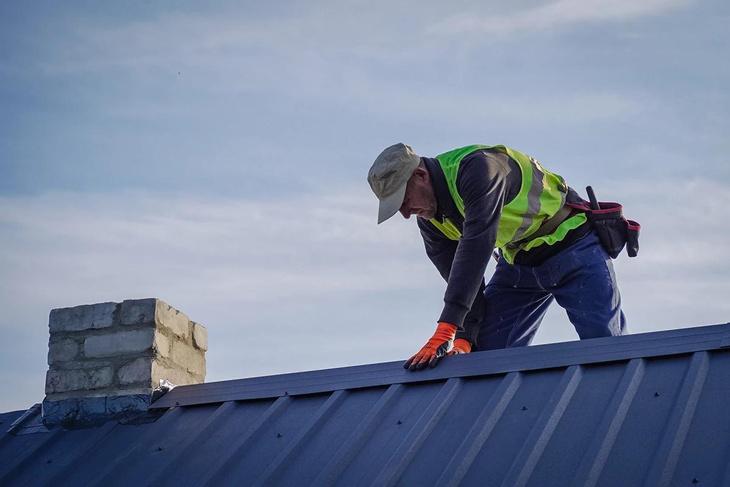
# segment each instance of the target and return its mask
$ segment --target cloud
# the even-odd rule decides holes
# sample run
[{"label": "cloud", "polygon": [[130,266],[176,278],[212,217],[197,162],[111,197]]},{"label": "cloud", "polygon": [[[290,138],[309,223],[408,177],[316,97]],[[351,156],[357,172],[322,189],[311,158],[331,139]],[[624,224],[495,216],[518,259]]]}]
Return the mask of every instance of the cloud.
[{"label": "cloud", "polygon": [[[139,276],[144,274],[145,289],[178,287],[183,281],[207,279],[206,287],[212,288],[219,299],[240,295],[246,302],[260,302],[287,296],[311,296],[323,293],[379,289],[384,284],[395,287],[416,288],[420,279],[412,280],[405,276],[423,272],[410,268],[414,260],[402,258],[410,251],[420,249],[413,241],[413,228],[400,225],[374,226],[376,200],[363,189],[321,196],[303,196],[282,201],[207,199],[179,196],[159,198],[139,193],[100,195],[50,194],[37,199],[31,197],[1,198],[0,224],[4,230],[2,264],[3,282],[32,287],[38,292],[48,284],[54,289],[57,284],[37,282],[27,277],[45,274],[64,277],[83,287],[101,289],[113,279],[115,287],[139,288]],[[19,283],[15,274],[25,273],[26,279]]]},{"label": "cloud", "polygon": [[[393,118],[412,119],[432,118],[440,121],[449,120],[456,124],[462,121],[468,124],[490,124],[497,120],[501,123],[513,123],[522,126],[543,126],[558,123],[569,125],[607,120],[623,120],[632,115],[640,112],[646,103],[627,94],[586,90],[582,92],[562,92],[522,93],[481,90],[477,92],[468,92],[453,90],[420,91],[381,85],[369,90],[363,90],[353,97],[364,104],[383,103],[383,93],[387,100],[386,104],[390,109],[389,115]],[[466,106],[469,110],[468,117],[463,116]]]},{"label": "cloud", "polygon": [[[524,68],[486,75],[475,72],[459,82],[456,71],[472,72],[470,57],[480,58],[488,45],[478,48],[455,32],[453,44],[431,34],[430,27],[444,17],[452,19],[453,7],[408,8],[402,5],[385,17],[379,9],[332,6],[323,12],[297,12],[281,16],[236,11],[224,16],[220,11],[198,15],[170,13],[146,19],[112,24],[89,18],[65,18],[54,24],[59,42],[40,43],[37,55],[23,62],[35,63],[33,73],[53,79],[69,77],[101,84],[106,89],[74,92],[77,104],[114,122],[159,120],[174,125],[196,113],[216,121],[232,113],[245,120],[255,117],[265,101],[267,113],[277,101],[285,112],[317,106],[315,113],[341,113],[343,107],[358,114],[358,120],[381,119],[394,123],[425,121],[447,125],[478,124],[554,125],[556,120],[570,124],[629,118],[641,112],[647,101],[634,93],[618,91],[615,87],[561,84],[556,86],[547,79],[541,81],[540,90],[520,88],[524,80]],[[535,14],[531,10],[508,14],[484,25],[508,25]],[[424,79],[432,67],[442,65],[449,75]],[[539,9],[557,10],[574,8],[560,1]],[[401,12],[409,22],[406,29],[397,20]],[[471,12],[465,18],[478,20],[483,13]],[[587,10],[619,9],[611,5]],[[355,19],[350,9],[363,9]],[[629,2],[618,2],[627,11]]]},{"label": "cloud", "polygon": [[[205,301],[269,306],[281,300],[311,300],[363,293],[392,292],[417,293],[442,287],[426,258],[414,224],[392,221],[377,227],[374,223],[376,201],[365,184],[328,193],[308,194],[276,200],[199,198],[183,195],[157,195],[139,192],[104,194],[50,193],[40,197],[21,196],[0,198],[0,282],[6,295],[24,296],[26,300],[60,306],[96,299],[112,299],[149,294],[193,298],[199,290],[205,290]],[[675,282],[722,283],[730,264],[717,258],[717,251],[728,246],[730,231],[723,230],[724,209],[730,206],[730,191],[721,184],[704,180],[659,182],[652,185],[626,183],[601,186],[600,193],[624,202],[628,216],[643,222],[641,258],[619,263],[635,279],[649,282],[655,279]],[[679,204],[676,194],[686,195]]]},{"label": "cloud", "polygon": [[[92,17],[80,16],[65,16],[51,26],[67,35],[64,41],[52,45],[38,44],[40,51],[48,54],[38,66],[49,73],[87,72],[110,69],[133,70],[138,74],[171,71],[189,75],[199,69],[214,66],[227,68],[227,72],[245,75],[240,81],[264,75],[269,67],[283,61],[295,66],[306,65],[316,74],[325,59],[336,57],[380,58],[392,63],[405,56],[404,49],[413,55],[422,44],[411,33],[422,32],[423,17],[415,17],[416,24],[412,30],[399,29],[397,18],[383,19],[381,10],[374,10],[368,5],[355,17],[350,7],[336,3],[324,11],[316,8],[287,12],[280,15],[241,9],[223,13],[221,8],[210,12],[192,14],[169,11],[157,16],[139,16],[136,20],[110,23]],[[280,64],[278,73],[284,75],[290,68],[289,64]],[[213,85],[220,80],[208,79]]]},{"label": "cloud", "polygon": [[476,32],[504,36],[537,31],[552,30],[577,24],[622,21],[626,21],[648,16],[661,14],[689,4],[689,0],[646,0],[642,1],[626,0],[615,0],[607,2],[600,0],[557,0],[536,7],[503,14],[485,15],[473,12],[454,15],[435,25],[432,31],[450,34],[465,32]]},{"label": "cloud", "polygon": [[631,0],[616,0],[608,2],[600,0],[560,0],[548,2],[540,6],[503,14],[498,13],[487,15],[472,12],[453,15],[438,23],[431,29],[435,33],[450,34],[468,32],[475,32],[505,36],[530,32],[551,30],[586,23],[626,21],[648,16],[661,14],[689,4],[690,0],[647,0],[639,2]]}]

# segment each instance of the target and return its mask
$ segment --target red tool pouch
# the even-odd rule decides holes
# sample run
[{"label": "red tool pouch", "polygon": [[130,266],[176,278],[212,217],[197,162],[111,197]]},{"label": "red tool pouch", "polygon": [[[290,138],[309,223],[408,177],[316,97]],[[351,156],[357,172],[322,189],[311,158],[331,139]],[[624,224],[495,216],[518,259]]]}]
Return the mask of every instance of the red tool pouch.
[{"label": "red tool pouch", "polygon": [[626,245],[628,255],[633,258],[638,254],[640,225],[638,222],[624,218],[621,204],[613,202],[598,202],[598,209],[593,208],[587,203],[568,203],[568,206],[585,212],[592,226],[595,230],[603,247],[611,258],[616,259]]}]

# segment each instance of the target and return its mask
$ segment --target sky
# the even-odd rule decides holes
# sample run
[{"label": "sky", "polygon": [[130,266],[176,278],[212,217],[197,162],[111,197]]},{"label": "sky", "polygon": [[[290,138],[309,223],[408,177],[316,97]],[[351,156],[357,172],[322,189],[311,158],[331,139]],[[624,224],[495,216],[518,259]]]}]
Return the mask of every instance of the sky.
[{"label": "sky", "polygon": [[[0,411],[23,409],[43,399],[50,309],[75,305],[158,296],[209,329],[208,381],[407,359],[431,335],[442,306],[445,284],[426,257],[415,222],[398,217],[376,226],[377,201],[366,183],[367,170],[383,147],[403,141],[424,157],[469,144],[506,144],[533,155],[579,190],[591,183],[602,200],[623,202],[626,215],[642,224],[640,257],[614,260],[630,333],[730,322],[730,227],[726,224],[730,197],[730,62],[730,3],[718,0],[600,0],[243,2],[134,1],[122,2],[0,2]],[[578,339],[563,310],[554,304],[543,322],[534,344]]]}]

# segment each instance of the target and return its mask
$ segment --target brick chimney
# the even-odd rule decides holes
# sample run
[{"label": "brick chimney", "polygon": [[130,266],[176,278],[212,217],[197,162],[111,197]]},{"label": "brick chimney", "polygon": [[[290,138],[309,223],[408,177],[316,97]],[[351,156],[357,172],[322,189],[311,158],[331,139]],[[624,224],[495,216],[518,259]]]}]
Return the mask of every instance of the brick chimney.
[{"label": "brick chimney", "polygon": [[49,323],[50,336],[48,358],[49,369],[46,378],[46,396],[43,402],[43,422],[48,425],[62,424],[68,426],[98,423],[111,419],[134,417],[145,412],[151,401],[153,389],[159,387],[161,379],[176,385],[203,383],[206,371],[207,329],[200,324],[190,321],[186,315],[159,299],[149,298],[54,309],[50,312]]}]

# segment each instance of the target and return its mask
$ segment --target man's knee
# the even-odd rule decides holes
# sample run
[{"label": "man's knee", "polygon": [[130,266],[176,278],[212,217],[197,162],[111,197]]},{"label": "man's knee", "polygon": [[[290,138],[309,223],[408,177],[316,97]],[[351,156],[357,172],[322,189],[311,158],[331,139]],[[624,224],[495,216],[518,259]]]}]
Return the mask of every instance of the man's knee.
[{"label": "man's knee", "polygon": [[623,335],[627,333],[625,315],[619,306],[602,312],[594,310],[584,313],[577,312],[569,313],[569,317],[581,339],[597,338],[602,337]]}]

